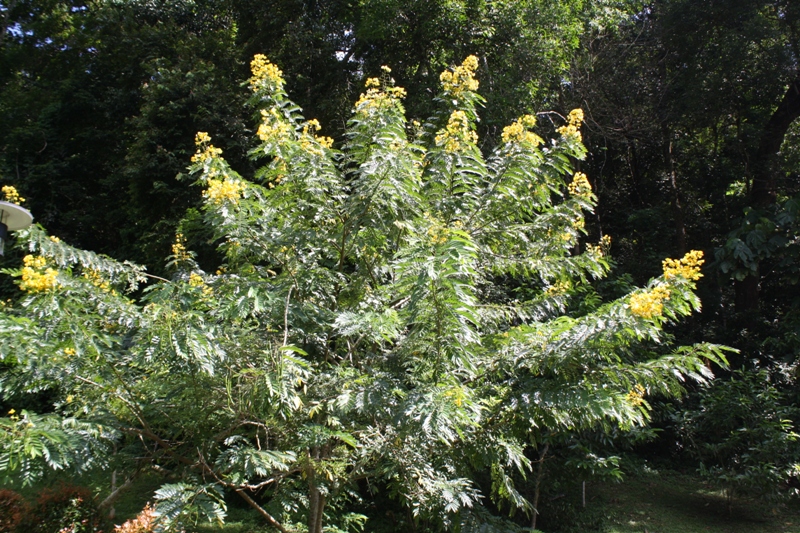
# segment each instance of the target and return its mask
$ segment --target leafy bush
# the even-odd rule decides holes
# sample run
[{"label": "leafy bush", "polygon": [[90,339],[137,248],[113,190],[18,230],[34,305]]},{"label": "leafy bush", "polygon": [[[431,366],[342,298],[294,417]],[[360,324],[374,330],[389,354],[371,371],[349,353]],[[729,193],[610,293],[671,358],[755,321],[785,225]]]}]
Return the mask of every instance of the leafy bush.
[{"label": "leafy bush", "polygon": [[800,452],[797,445],[798,434],[793,429],[798,410],[787,405],[784,396],[771,382],[766,370],[751,372],[741,370],[734,373],[730,380],[717,382],[703,392],[698,406],[683,413],[680,427],[688,452],[700,462],[700,472],[724,489],[728,497],[749,496],[769,500],[775,500],[797,495],[798,491],[792,484],[800,474]]},{"label": "leafy bush", "polygon": [[156,519],[154,511],[149,502],[137,517],[115,527],[114,530],[115,533],[152,533],[155,529],[155,523]]},{"label": "leafy bush", "polygon": [[0,533],[13,533],[27,511],[28,507],[27,503],[22,496],[12,490],[4,489],[0,489]]},{"label": "leafy bush", "polygon": [[43,489],[38,495],[35,503],[28,514],[24,517],[20,525],[22,530],[35,533],[101,533],[104,529],[104,520],[90,491],[86,488],[63,484],[56,487]]}]

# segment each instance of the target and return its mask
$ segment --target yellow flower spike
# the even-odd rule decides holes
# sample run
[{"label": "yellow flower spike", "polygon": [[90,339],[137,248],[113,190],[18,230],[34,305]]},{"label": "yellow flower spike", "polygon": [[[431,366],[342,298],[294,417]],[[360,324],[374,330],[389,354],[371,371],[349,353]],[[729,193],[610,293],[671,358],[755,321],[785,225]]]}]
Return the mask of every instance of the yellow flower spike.
[{"label": "yellow flower spike", "polygon": [[452,71],[448,70],[444,71],[440,76],[440,80],[444,91],[455,97],[459,97],[465,92],[469,91],[473,92],[478,90],[479,82],[474,78],[474,74],[478,67],[478,59],[475,55],[470,55],[463,61],[462,65],[453,68]]},{"label": "yellow flower spike", "polygon": [[199,146],[205,143],[210,142],[211,138],[207,132],[197,132],[195,139],[195,143],[198,147]]},{"label": "yellow flower spike", "polygon": [[700,272],[700,267],[705,261],[703,258],[703,252],[699,250],[692,250],[686,254],[682,259],[674,259],[668,258],[663,261],[662,265],[665,279],[670,279],[677,276],[683,277],[688,280],[697,281],[703,276]]},{"label": "yellow flower spike", "polygon": [[23,259],[23,267],[21,273],[20,289],[24,291],[33,293],[49,291],[60,286],[58,282],[58,271],[52,268],[45,268],[47,262],[45,258],[41,256],[26,255]]},{"label": "yellow flower spike", "polygon": [[15,187],[11,186],[4,186],[0,189],[4,194],[6,201],[19,205],[25,202],[25,198],[21,197]]},{"label": "yellow flower spike", "polygon": [[534,127],[536,123],[536,118],[531,115],[524,115],[509,126],[505,127],[501,136],[504,143],[511,143],[526,144],[535,147],[543,143],[543,139],[534,133],[527,130]]},{"label": "yellow flower spike", "polygon": [[582,141],[582,136],[580,132],[580,128],[584,119],[584,114],[582,109],[573,109],[569,114],[567,118],[567,124],[557,129],[558,133],[565,137],[572,137],[578,141]]},{"label": "yellow flower spike", "polygon": [[282,71],[275,65],[270,62],[263,54],[256,54],[251,62],[251,71],[253,75],[249,80],[251,87],[254,91],[269,85],[273,85],[279,88],[283,86],[284,82]]},{"label": "yellow flower spike", "polygon": [[224,180],[210,179],[208,182],[208,188],[203,192],[203,196],[209,199],[209,201],[215,204],[220,204],[226,201],[236,203],[241,197],[245,186],[242,182],[226,177]]},{"label": "yellow flower spike", "polygon": [[661,316],[663,309],[663,302],[669,299],[670,295],[668,287],[663,286],[656,286],[653,290],[639,293],[632,295],[630,301],[630,309],[632,314],[644,318],[652,318],[657,316]]},{"label": "yellow flower spike", "polygon": [[200,274],[194,272],[190,274],[188,282],[190,286],[195,287],[199,287],[204,286],[205,282],[203,278]]},{"label": "yellow flower spike", "polygon": [[367,78],[365,85],[366,88],[370,88],[372,87],[376,88],[380,87],[381,84],[379,79],[377,78]]},{"label": "yellow flower spike", "polygon": [[181,263],[190,259],[190,255],[186,248],[186,239],[182,233],[176,233],[175,241],[172,245],[172,251],[176,261]]},{"label": "yellow flower spike", "polygon": [[626,399],[632,406],[637,407],[644,403],[644,396],[646,391],[642,385],[637,383],[626,395]]},{"label": "yellow flower spike", "polygon": [[568,186],[569,193],[574,196],[588,197],[592,194],[592,188],[585,173],[579,172],[575,172],[572,182]]},{"label": "yellow flower spike", "polygon": [[383,65],[380,67],[382,71],[388,74],[392,72],[392,69],[389,67],[385,65]]},{"label": "yellow flower spike", "polygon": [[465,112],[461,110],[456,110],[452,112],[446,128],[438,131],[435,139],[436,145],[444,147],[445,151],[451,153],[456,152],[468,145],[476,143],[478,139],[476,133],[472,130],[467,116]]}]

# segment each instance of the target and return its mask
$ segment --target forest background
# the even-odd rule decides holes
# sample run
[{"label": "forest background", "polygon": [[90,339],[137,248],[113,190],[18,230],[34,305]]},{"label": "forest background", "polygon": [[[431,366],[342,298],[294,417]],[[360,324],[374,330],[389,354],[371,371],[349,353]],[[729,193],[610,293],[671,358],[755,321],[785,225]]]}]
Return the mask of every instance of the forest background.
[{"label": "forest background", "polygon": [[[477,127],[483,153],[499,146],[502,129],[522,114],[552,111],[566,117],[572,108],[584,109],[583,140],[589,155],[577,167],[587,175],[599,203],[585,220],[588,239],[611,235],[611,277],[596,284],[596,294],[612,297],[659,275],[663,259],[698,249],[708,258],[697,288],[704,310],[668,330],[678,345],[711,342],[733,347],[728,368],[714,367],[720,385],[695,391],[681,403],[654,400],[654,424],[662,434],[636,450],[720,467],[723,476],[768,439],[790,436],[798,402],[799,253],[800,107],[800,6],[788,0],[658,1],[391,1],[114,1],[76,2],[16,0],[0,4],[3,26],[0,60],[0,181],[15,186],[47,232],[77,247],[144,264],[153,275],[170,276],[165,263],[179,229],[208,271],[219,263],[214,236],[199,214],[203,192],[180,181],[195,150],[195,132],[210,131],[231,165],[245,175],[256,170],[248,155],[252,121],[245,81],[253,54],[263,53],[283,70],[289,96],[339,144],[365,80],[387,64],[397,85],[406,88],[405,108],[410,119],[431,116],[440,73],[474,53],[484,102]],[[785,461],[763,494],[792,492],[798,452],[782,448]],[[711,435],[728,434],[745,427],[755,441],[714,442]],[[19,292],[11,276],[0,279],[3,298],[17,299]],[[11,250],[0,266],[18,266],[25,251]],[[634,444],[606,441],[605,456]],[[778,422],[774,433],[762,423],[773,415]],[[34,410],[47,394],[25,399]],[[689,441],[708,444],[689,451]],[[748,459],[763,466],[766,458]]]}]

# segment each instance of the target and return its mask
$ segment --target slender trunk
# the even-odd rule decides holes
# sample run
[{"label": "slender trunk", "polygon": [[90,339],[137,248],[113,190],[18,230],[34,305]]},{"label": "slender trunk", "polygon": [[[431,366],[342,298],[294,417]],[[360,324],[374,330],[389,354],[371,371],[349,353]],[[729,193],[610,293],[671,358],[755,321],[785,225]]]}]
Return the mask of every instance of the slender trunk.
[{"label": "slender trunk", "polygon": [[682,257],[686,252],[686,232],[684,219],[684,215],[679,192],[673,154],[673,144],[669,127],[665,120],[662,124],[662,146],[665,166],[671,191],[676,238],[677,254]]},{"label": "slender trunk", "polygon": [[326,496],[320,489],[318,482],[314,463],[320,459],[321,451],[319,447],[314,447],[309,452],[309,466],[307,472],[307,476],[309,488],[309,505],[308,528],[308,533],[322,533],[323,529],[323,521],[324,509],[326,502]]},{"label": "slender trunk", "polygon": [[531,530],[535,530],[537,525],[537,520],[539,513],[538,509],[540,493],[540,485],[543,474],[545,458],[549,448],[549,443],[547,443],[540,454],[535,480],[535,485],[533,502],[533,514],[531,526]]}]

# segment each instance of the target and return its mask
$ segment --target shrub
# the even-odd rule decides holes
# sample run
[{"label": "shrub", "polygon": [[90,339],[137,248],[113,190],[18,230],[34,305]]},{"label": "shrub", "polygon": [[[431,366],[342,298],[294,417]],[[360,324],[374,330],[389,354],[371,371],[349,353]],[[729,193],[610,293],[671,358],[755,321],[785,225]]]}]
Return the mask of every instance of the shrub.
[{"label": "shrub", "polygon": [[36,533],[101,533],[105,524],[94,498],[88,489],[71,485],[62,484],[54,488],[45,488],[38,494],[35,505],[21,523],[25,531]]},{"label": "shrub", "polygon": [[136,518],[127,521],[121,525],[115,526],[114,531],[116,533],[152,533],[155,529],[155,515],[154,510],[148,503]]},{"label": "shrub", "polygon": [[21,495],[11,490],[5,489],[0,489],[0,533],[12,533],[17,530],[18,525],[27,511],[28,505]]},{"label": "shrub", "polygon": [[798,411],[770,381],[770,375],[764,370],[749,372],[741,370],[734,373],[729,380],[716,382],[702,393],[699,407],[684,412],[681,424],[683,438],[688,450],[700,463],[701,473],[720,486],[729,498],[743,496],[775,501],[797,495],[797,489],[793,486],[800,473],[800,452],[797,445],[798,435],[795,431],[793,419],[797,419]]}]

